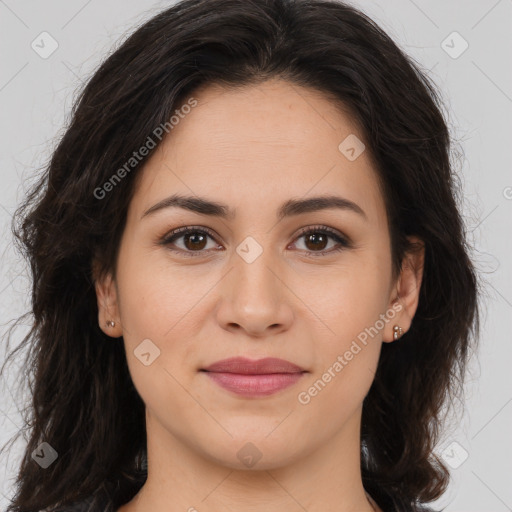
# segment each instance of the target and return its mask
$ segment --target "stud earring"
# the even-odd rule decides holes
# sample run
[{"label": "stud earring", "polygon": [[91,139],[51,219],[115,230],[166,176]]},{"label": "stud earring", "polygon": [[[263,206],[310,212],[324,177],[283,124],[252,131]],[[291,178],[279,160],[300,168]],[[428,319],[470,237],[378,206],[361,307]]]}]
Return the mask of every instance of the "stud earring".
[{"label": "stud earring", "polygon": [[403,330],[400,326],[396,325],[393,328],[393,334],[394,340],[395,340],[399,339],[402,335],[403,334]]},{"label": "stud earring", "polygon": [[109,320],[106,322],[106,326],[109,327],[113,327],[115,326],[115,322],[113,320]]}]

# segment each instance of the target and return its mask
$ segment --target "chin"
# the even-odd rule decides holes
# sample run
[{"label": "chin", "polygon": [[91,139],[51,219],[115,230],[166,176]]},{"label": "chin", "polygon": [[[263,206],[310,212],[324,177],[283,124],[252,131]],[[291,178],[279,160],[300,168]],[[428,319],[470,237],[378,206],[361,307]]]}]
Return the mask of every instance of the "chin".
[{"label": "chin", "polygon": [[299,459],[302,452],[296,442],[290,443],[290,439],[296,439],[296,436],[286,435],[286,437],[280,436],[270,428],[263,433],[248,435],[244,435],[239,432],[232,438],[212,442],[216,450],[208,450],[202,455],[218,464],[234,470],[271,470],[280,468],[292,463]]}]

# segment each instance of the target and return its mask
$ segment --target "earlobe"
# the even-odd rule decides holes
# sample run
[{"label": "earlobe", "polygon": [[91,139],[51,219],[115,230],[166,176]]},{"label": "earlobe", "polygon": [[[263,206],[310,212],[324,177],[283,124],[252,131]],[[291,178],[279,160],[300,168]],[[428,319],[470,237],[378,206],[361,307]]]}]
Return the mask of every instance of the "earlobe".
[{"label": "earlobe", "polygon": [[410,242],[413,244],[404,256],[401,271],[394,291],[395,297],[392,301],[392,307],[397,313],[388,325],[384,334],[383,342],[391,342],[397,340],[409,330],[418,306],[421,285],[423,278],[423,274],[425,250],[423,241],[416,237],[409,237]]},{"label": "earlobe", "polygon": [[398,294],[397,294],[387,311],[386,316],[391,320],[386,325],[383,334],[382,342],[389,343],[395,341],[402,337],[406,330],[404,327],[404,307]]},{"label": "earlobe", "polygon": [[393,328],[393,339],[396,340],[400,338],[403,334],[403,328],[398,325],[394,325]]},{"label": "earlobe", "polygon": [[109,336],[116,338],[122,336],[122,328],[120,320],[116,287],[111,274],[110,273],[94,280],[95,288],[97,298],[98,312],[98,320],[100,328]]}]

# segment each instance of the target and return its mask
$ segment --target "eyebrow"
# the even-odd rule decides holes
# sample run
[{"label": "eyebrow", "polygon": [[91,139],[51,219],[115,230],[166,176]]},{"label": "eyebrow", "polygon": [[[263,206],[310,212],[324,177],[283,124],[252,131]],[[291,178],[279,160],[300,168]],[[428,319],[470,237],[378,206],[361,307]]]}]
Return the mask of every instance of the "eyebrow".
[{"label": "eyebrow", "polygon": [[[305,199],[291,199],[282,204],[277,213],[278,220],[288,217],[328,209],[338,209],[355,212],[367,220],[367,216],[361,207],[355,203],[343,197],[332,195],[318,196]],[[226,205],[221,203],[196,196],[187,196],[175,194],[160,201],[148,209],[142,214],[141,219],[156,212],[166,208],[176,207],[191,211],[199,214],[226,219],[234,219],[236,211],[231,209]]]}]

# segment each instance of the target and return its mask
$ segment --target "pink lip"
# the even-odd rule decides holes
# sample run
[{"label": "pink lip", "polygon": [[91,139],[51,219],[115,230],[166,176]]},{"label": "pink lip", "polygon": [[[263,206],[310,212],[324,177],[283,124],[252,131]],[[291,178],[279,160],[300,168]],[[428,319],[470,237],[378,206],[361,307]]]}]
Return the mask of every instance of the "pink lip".
[{"label": "pink lip", "polygon": [[226,389],[240,395],[248,396],[269,396],[296,383],[306,371],[294,364],[285,360],[274,358],[266,358],[255,361],[239,357],[219,361],[202,370],[217,384]]}]

